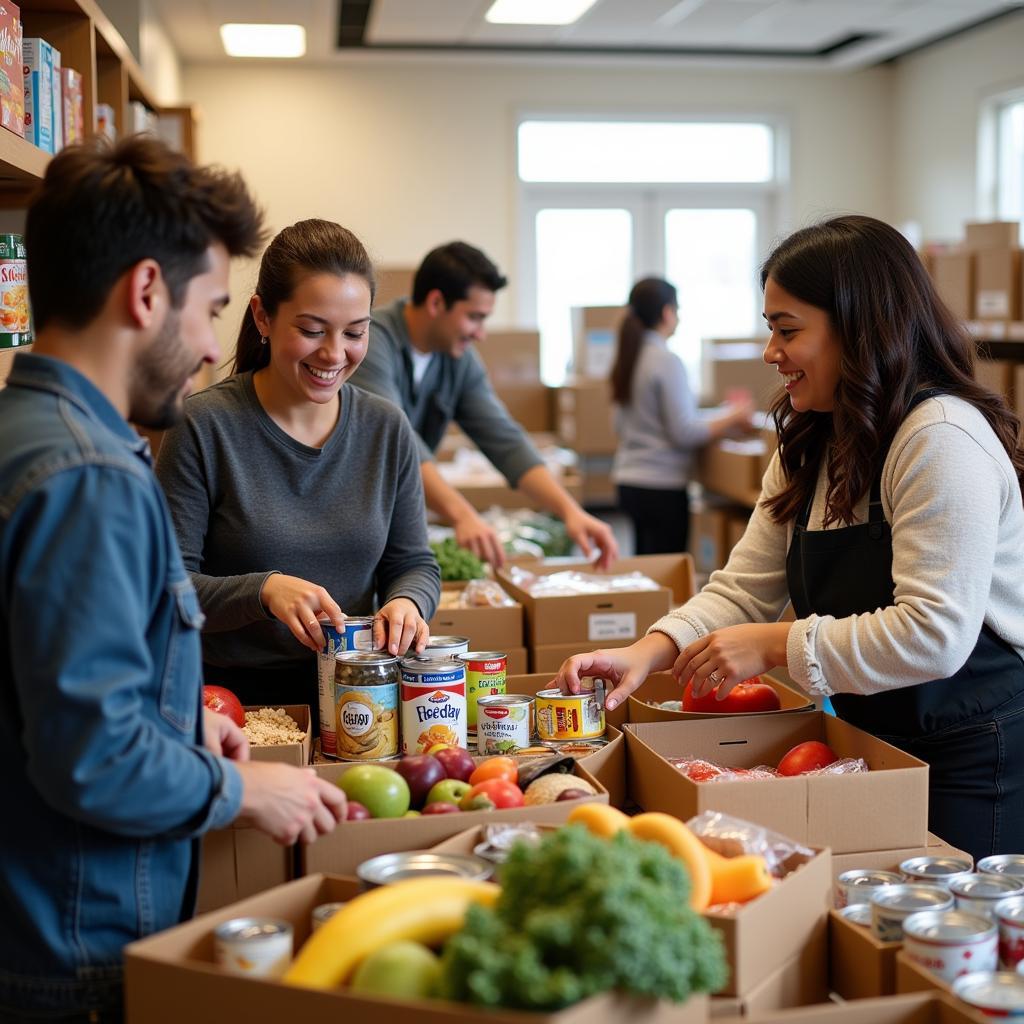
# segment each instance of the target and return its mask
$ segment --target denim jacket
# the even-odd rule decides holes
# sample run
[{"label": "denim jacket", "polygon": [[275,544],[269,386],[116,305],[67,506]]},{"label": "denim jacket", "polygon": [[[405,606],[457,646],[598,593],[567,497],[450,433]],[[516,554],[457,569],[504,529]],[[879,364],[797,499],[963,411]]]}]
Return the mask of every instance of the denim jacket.
[{"label": "denim jacket", "polygon": [[18,353],[0,401],[0,774],[4,784],[4,837],[0,842],[0,1007],[66,1012],[97,1007],[119,999],[121,951],[125,943],[178,922],[193,911],[198,834],[230,823],[241,805],[241,780],[236,768],[202,748],[200,629],[203,618],[182,561],[162,493],[151,472],[148,444],[139,438],[98,389],[68,364],[44,356]]}]

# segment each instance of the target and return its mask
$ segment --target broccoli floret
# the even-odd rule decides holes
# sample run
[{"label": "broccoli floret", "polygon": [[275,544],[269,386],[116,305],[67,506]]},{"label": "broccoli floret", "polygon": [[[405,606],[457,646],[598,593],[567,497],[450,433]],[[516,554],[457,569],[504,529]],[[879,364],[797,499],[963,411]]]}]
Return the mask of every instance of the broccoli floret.
[{"label": "broccoli floret", "polygon": [[439,565],[442,581],[457,581],[477,579],[485,577],[485,570],[482,561],[470,551],[459,546],[453,538],[449,537],[439,542],[432,542],[430,546]]},{"label": "broccoli floret", "polygon": [[717,990],[726,982],[727,970],[719,936],[688,904],[690,884],[684,867],[659,845],[640,841],[623,831],[607,841],[594,835],[577,824],[556,831],[536,845],[516,843],[501,871],[502,893],[495,908],[471,907],[462,930],[448,941],[443,952],[443,997],[485,1005],[537,1010],[561,1008],[592,995],[612,989],[681,1002],[695,992]]}]

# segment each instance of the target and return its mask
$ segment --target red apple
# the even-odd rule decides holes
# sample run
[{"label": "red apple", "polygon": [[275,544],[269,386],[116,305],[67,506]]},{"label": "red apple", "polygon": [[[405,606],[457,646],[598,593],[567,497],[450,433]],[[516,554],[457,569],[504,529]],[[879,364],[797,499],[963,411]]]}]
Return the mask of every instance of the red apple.
[{"label": "red apple", "polygon": [[436,801],[425,806],[421,812],[423,816],[430,815],[457,813],[461,813],[460,808],[455,804],[445,801]]},{"label": "red apple", "polygon": [[347,801],[347,811],[346,820],[367,820],[371,818],[370,812],[366,806],[354,800]]},{"label": "red apple", "polygon": [[411,806],[416,809],[422,806],[431,788],[438,782],[447,777],[445,769],[439,759],[431,754],[405,756],[395,764],[394,768],[408,782],[411,798]]},{"label": "red apple", "polygon": [[204,685],[203,690],[203,700],[204,706],[215,712],[225,715],[241,728],[245,726],[245,714],[241,703],[235,694],[226,688],[215,685]]},{"label": "red apple", "polygon": [[559,802],[577,799],[583,797],[593,796],[592,793],[578,788],[564,789],[556,798],[555,802]]},{"label": "red apple", "polygon": [[436,753],[432,756],[441,763],[447,778],[468,781],[476,767],[472,757],[466,749],[458,747],[450,747]]}]

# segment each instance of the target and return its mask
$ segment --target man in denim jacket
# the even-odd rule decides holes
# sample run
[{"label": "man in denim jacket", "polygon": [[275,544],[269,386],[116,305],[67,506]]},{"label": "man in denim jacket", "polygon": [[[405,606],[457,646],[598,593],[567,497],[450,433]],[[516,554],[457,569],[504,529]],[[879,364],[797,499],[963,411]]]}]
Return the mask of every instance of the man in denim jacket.
[{"label": "man in denim jacket", "polygon": [[239,177],[193,165],[156,141],[135,137],[112,148],[98,141],[66,149],[53,160],[27,218],[26,241],[36,336],[34,350],[16,355],[0,404],[0,775],[4,781],[4,837],[0,859],[0,1020],[117,1020],[121,1011],[121,951],[125,943],[190,916],[195,898],[197,836],[241,818],[285,843],[316,838],[344,814],[344,796],[307,770],[249,761],[245,735],[224,716],[202,713],[199,630],[204,620],[181,558],[164,500],[151,472],[148,448],[126,421],[160,429],[175,421],[195,370],[220,356],[211,322],[226,304],[229,256],[255,254],[261,235],[261,216]]}]

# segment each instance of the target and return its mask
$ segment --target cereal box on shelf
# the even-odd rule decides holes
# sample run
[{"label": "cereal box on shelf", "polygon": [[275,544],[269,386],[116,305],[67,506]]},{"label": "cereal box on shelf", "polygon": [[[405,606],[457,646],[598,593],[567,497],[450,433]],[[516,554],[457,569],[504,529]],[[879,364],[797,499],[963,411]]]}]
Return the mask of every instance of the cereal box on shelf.
[{"label": "cereal box on shelf", "polygon": [[24,126],[26,139],[49,154],[54,152],[52,103],[53,97],[53,51],[49,43],[40,38],[25,38],[22,43],[24,99]]},{"label": "cereal box on shelf", "polygon": [[9,2],[0,2],[0,126],[17,135],[24,137],[24,116],[25,112],[22,53],[22,28],[19,7]]}]

